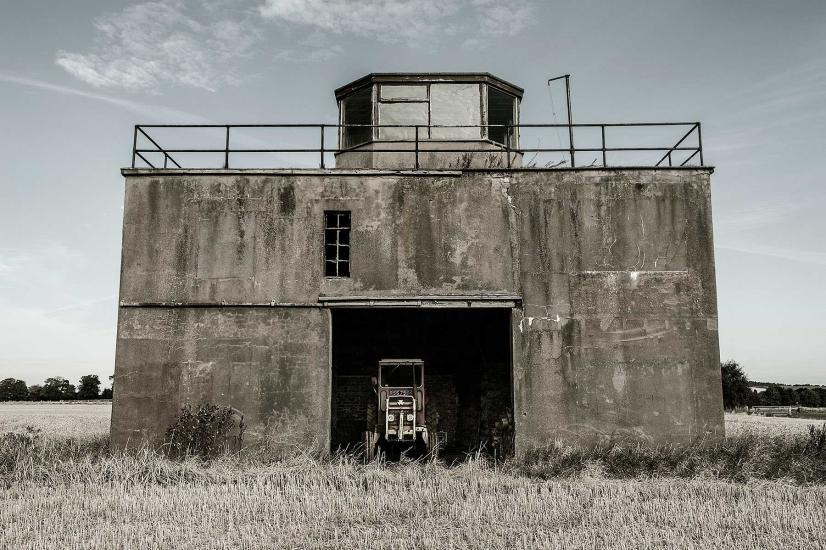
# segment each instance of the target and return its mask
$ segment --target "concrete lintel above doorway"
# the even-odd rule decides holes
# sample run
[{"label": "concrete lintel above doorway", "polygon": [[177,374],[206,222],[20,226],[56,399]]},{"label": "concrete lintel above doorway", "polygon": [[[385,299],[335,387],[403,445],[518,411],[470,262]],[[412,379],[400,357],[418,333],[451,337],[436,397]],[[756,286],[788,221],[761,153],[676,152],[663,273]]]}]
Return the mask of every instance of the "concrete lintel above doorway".
[{"label": "concrete lintel above doorway", "polygon": [[323,305],[329,307],[353,307],[434,308],[513,308],[521,306],[521,296],[512,294],[491,294],[489,295],[428,295],[406,296],[319,296],[319,302]]}]

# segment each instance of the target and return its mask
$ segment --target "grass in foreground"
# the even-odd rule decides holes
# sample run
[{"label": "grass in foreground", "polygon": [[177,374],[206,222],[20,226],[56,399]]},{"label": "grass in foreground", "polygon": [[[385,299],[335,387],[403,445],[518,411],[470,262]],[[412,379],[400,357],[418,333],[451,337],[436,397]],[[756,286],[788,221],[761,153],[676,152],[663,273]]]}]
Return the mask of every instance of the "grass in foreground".
[{"label": "grass in foreground", "polygon": [[636,482],[595,479],[539,481],[509,474],[471,462],[450,470],[433,464],[398,467],[357,467],[351,464],[319,463],[298,461],[245,471],[229,470],[175,484],[145,483],[146,470],[136,464],[106,483],[28,484],[7,488],[0,505],[1,545],[12,548],[43,547],[250,548],[521,548],[760,547],[814,547],[822,542],[824,487],[805,488],[779,483],[738,485],[711,480],[652,480]]},{"label": "grass in foreground", "polygon": [[598,473],[601,478],[630,479],[668,477],[691,478],[707,478],[740,482],[752,480],[785,480],[805,484],[826,484],[826,424],[820,427],[810,426],[807,433],[767,436],[751,432],[721,440],[699,441],[690,445],[607,442],[589,446],[571,445],[557,442],[544,448],[529,452],[523,459],[513,463],[512,468],[520,474],[545,479],[568,477],[589,471]]},{"label": "grass in foreground", "polygon": [[[320,459],[303,456],[274,463],[251,456],[230,456],[208,462],[191,459],[172,461],[148,450],[125,455],[110,452],[106,436],[63,438],[39,434],[34,430],[0,438],[0,548],[58,547],[239,548],[446,548],[735,547],[815,547],[823,543],[826,518],[823,449],[813,456],[809,436],[735,437],[721,443],[690,447],[604,446],[581,448],[558,444],[519,461],[496,465],[475,457],[452,469],[433,462],[398,465],[362,464],[343,456]],[[820,474],[799,479],[789,472],[805,471]],[[776,465],[784,455],[795,467]],[[778,478],[782,481],[763,481],[760,477]]]},{"label": "grass in foreground", "polygon": [[[556,444],[518,461],[495,465],[476,458],[451,469],[433,462],[402,465],[360,464],[346,457],[319,459],[299,456],[278,462],[250,455],[232,456],[209,462],[194,460],[171,461],[148,450],[127,455],[110,452],[108,439],[93,421],[85,433],[75,416],[88,413],[98,419],[100,409],[62,416],[48,408],[23,415],[30,420],[46,418],[53,429],[25,431],[25,419],[0,416],[0,432],[13,428],[16,435],[0,435],[0,548],[415,548],[524,548],[757,547],[761,548],[822,547],[826,536],[826,487],[823,450],[818,435],[788,429],[784,419],[769,419],[767,427],[743,418],[741,431],[721,443],[708,443],[689,448],[665,446],[609,445],[587,448]],[[56,435],[62,422],[74,427],[68,438]]]}]

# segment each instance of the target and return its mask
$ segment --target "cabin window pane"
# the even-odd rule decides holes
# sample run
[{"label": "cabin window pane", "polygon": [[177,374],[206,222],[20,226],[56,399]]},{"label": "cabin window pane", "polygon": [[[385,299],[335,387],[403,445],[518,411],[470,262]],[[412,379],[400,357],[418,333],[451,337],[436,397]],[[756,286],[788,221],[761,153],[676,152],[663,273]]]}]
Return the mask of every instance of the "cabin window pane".
[{"label": "cabin window pane", "polygon": [[[416,102],[412,103],[379,103],[379,125],[420,125],[425,127],[420,130],[420,139],[426,136],[428,120],[428,104],[424,102]],[[382,128],[379,133],[380,139],[389,140],[413,140],[415,136],[415,128]]]},{"label": "cabin window pane", "polygon": [[381,368],[381,387],[410,387],[415,384],[414,373],[410,365],[402,364],[404,365],[386,365]]},{"label": "cabin window pane", "polygon": [[371,141],[372,137],[372,128],[368,127],[348,127],[345,125],[368,125],[372,124],[372,87],[366,87],[342,99],[341,106],[342,111],[343,137],[343,148],[348,148]]},{"label": "cabin window pane", "polygon": [[[490,140],[506,145],[514,146],[516,144],[508,141],[507,128],[500,125],[510,125],[514,124],[515,118],[515,109],[516,101],[515,97],[499,90],[491,86],[488,86],[488,124],[493,126],[488,127],[488,135]],[[513,134],[513,130],[511,130],[511,137]]]},{"label": "cabin window pane", "polygon": [[427,85],[381,85],[381,99],[384,100],[427,100]]},{"label": "cabin window pane", "polygon": [[481,113],[480,88],[478,84],[432,84],[431,89],[431,125],[436,126],[442,125],[451,126],[477,126],[469,128],[431,128],[431,135],[433,139],[475,140],[481,139]]}]

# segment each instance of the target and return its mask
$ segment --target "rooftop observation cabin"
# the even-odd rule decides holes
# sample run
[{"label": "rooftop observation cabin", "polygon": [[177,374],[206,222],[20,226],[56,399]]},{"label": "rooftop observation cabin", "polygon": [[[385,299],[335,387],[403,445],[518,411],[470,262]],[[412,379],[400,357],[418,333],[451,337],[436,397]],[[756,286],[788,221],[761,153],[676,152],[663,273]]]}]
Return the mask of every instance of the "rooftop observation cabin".
[{"label": "rooftop observation cabin", "polygon": [[135,125],[132,168],[171,169],[239,169],[288,168],[426,170],[487,169],[548,169],[553,168],[703,166],[703,158],[700,122],[628,123],[521,123],[519,111],[524,89],[488,73],[373,73],[334,90],[340,118],[336,124],[314,123],[151,125]]},{"label": "rooftop observation cabin", "polygon": [[335,90],[339,120],[312,124],[136,125],[131,167],[123,169],[125,192],[112,440],[118,448],[160,439],[184,404],[211,403],[230,406],[243,416],[245,443],[257,437],[300,435],[298,444],[335,450],[359,445],[373,424],[377,395],[371,382],[381,361],[405,358],[424,362],[427,426],[458,453],[484,448],[520,452],[560,438],[642,438],[675,442],[723,433],[711,209],[711,168],[704,166],[699,122],[573,124],[567,123],[524,123],[523,89],[487,73],[373,73]]},{"label": "rooftop observation cabin", "polygon": [[337,153],[336,166],[344,168],[479,168],[516,167],[521,165],[522,153],[518,151],[518,134],[519,106],[524,90],[489,74],[443,75],[377,75],[367,76],[335,91],[339,109],[339,142],[343,151]]}]

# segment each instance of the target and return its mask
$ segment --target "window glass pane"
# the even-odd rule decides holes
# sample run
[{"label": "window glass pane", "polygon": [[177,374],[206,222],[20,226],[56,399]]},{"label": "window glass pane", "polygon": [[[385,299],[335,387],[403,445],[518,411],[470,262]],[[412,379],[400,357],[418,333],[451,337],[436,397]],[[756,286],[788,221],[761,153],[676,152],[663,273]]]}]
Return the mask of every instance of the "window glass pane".
[{"label": "window glass pane", "polygon": [[[440,125],[481,125],[481,115],[480,90],[479,84],[432,84],[431,89],[431,124],[435,126]],[[481,138],[481,128],[431,128],[431,135],[433,139],[462,139],[477,140]]]},{"label": "window glass pane", "polygon": [[426,85],[380,85],[381,95],[381,99],[427,99],[427,89]]},{"label": "window glass pane", "polygon": [[381,378],[381,383],[382,387],[408,387],[413,386],[414,382],[413,370],[410,365],[387,365],[382,367]]},{"label": "window glass pane", "polygon": [[341,260],[349,260],[349,247],[347,246],[339,246],[338,251],[338,259]]},{"label": "window glass pane", "polygon": [[[372,124],[372,87],[366,87],[342,99],[341,104],[343,125]],[[349,128],[345,127],[343,130],[343,148],[351,147],[371,140],[372,134],[372,129],[368,127],[353,127]]]},{"label": "window glass pane", "polygon": [[350,277],[350,263],[346,261],[338,263],[338,277]]},{"label": "window glass pane", "polygon": [[[514,124],[515,118],[515,97],[499,90],[491,86],[488,86],[488,124],[493,125],[505,125]],[[493,126],[488,128],[488,135],[491,140],[503,144],[507,144],[506,135],[507,129],[504,127],[497,127]]]},{"label": "window glass pane", "polygon": [[325,277],[334,277],[338,275],[336,268],[336,261],[325,261]]},{"label": "window glass pane", "polygon": [[[428,123],[428,104],[424,102],[420,103],[379,103],[379,120],[381,125],[391,125],[395,124],[406,125],[421,125],[426,126]],[[396,140],[413,140],[415,137],[415,128],[380,128],[379,139]],[[426,135],[427,129],[420,129],[420,139]]]}]

